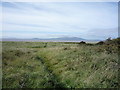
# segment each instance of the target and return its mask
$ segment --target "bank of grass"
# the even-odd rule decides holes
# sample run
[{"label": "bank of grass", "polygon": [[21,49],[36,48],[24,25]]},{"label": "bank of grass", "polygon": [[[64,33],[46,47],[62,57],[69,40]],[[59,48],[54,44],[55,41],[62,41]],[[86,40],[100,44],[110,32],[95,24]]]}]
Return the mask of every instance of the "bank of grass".
[{"label": "bank of grass", "polygon": [[3,62],[3,88],[55,88],[59,87],[64,88],[114,88],[118,87],[118,52],[117,45],[109,44],[111,45],[85,45],[87,44],[82,45],[77,43],[59,42],[3,42],[3,58],[2,56]]},{"label": "bank of grass", "polygon": [[70,46],[67,50],[64,50],[64,48],[52,48],[45,50],[45,49],[40,52],[39,53],[40,56],[44,57],[45,62],[48,67],[49,65],[49,69],[51,69],[55,75],[57,75],[60,81],[60,82],[64,83],[67,88],[91,88],[98,88],[98,87],[102,88],[117,87],[118,83],[117,80],[119,79],[117,78],[118,72],[118,66],[117,68],[118,57],[117,53],[113,53],[109,54],[105,51],[104,52],[96,51],[96,47],[100,47],[98,46],[91,46],[93,47],[87,46],[74,47]]}]

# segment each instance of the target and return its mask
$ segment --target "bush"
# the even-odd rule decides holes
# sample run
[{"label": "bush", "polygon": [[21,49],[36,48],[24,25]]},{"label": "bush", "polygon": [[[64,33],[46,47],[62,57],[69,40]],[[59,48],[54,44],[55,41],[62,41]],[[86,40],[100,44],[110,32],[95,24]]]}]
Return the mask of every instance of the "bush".
[{"label": "bush", "polygon": [[80,44],[86,44],[86,42],[82,41],[80,42],[78,43]]}]

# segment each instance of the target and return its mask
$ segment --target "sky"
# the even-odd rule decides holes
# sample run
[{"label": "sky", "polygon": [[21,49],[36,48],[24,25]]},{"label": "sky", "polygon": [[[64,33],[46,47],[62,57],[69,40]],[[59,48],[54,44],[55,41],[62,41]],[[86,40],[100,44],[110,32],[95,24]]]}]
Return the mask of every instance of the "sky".
[{"label": "sky", "polygon": [[118,3],[116,2],[38,2],[2,2],[1,4],[0,2],[0,6],[2,9],[2,30],[2,37],[5,38],[50,38],[69,37],[77,37],[87,39],[99,39],[103,40],[108,38],[109,37],[115,38],[118,37]]}]

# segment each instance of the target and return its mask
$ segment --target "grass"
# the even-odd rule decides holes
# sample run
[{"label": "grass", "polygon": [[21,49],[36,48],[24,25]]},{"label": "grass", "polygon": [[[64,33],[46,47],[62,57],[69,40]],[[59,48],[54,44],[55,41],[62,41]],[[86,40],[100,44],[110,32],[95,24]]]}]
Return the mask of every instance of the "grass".
[{"label": "grass", "polygon": [[108,45],[88,45],[90,44],[80,45],[79,43],[67,42],[2,42],[3,44],[3,49],[2,56],[3,54],[2,60],[3,74],[2,81],[3,85],[1,86],[4,88],[117,88],[119,84],[118,81],[118,50],[117,45],[112,44]]}]

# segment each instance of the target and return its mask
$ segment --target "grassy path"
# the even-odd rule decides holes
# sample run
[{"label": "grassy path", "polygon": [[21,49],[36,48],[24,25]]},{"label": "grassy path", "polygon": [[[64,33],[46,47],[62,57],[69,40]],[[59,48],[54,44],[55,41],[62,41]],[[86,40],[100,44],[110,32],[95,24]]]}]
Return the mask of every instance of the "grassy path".
[{"label": "grassy path", "polygon": [[46,64],[44,59],[43,59],[39,56],[37,56],[37,60],[38,60],[42,63],[45,68],[45,70],[49,73],[50,77],[50,81],[48,82],[51,82],[52,86],[52,88],[65,88],[65,85],[62,83],[60,81],[56,75],[54,74],[52,68],[51,70],[47,64]]},{"label": "grassy path", "polygon": [[[57,76],[55,76],[45,63],[43,59],[41,59],[41,57],[36,55],[37,50],[36,52],[36,50],[31,51],[33,50],[24,51],[18,50],[7,50],[3,52],[3,77],[2,81],[3,83],[2,87],[5,88],[61,88],[65,86],[61,84],[57,78]],[[11,54],[8,54],[9,53]],[[20,57],[22,58],[19,58]]]}]

